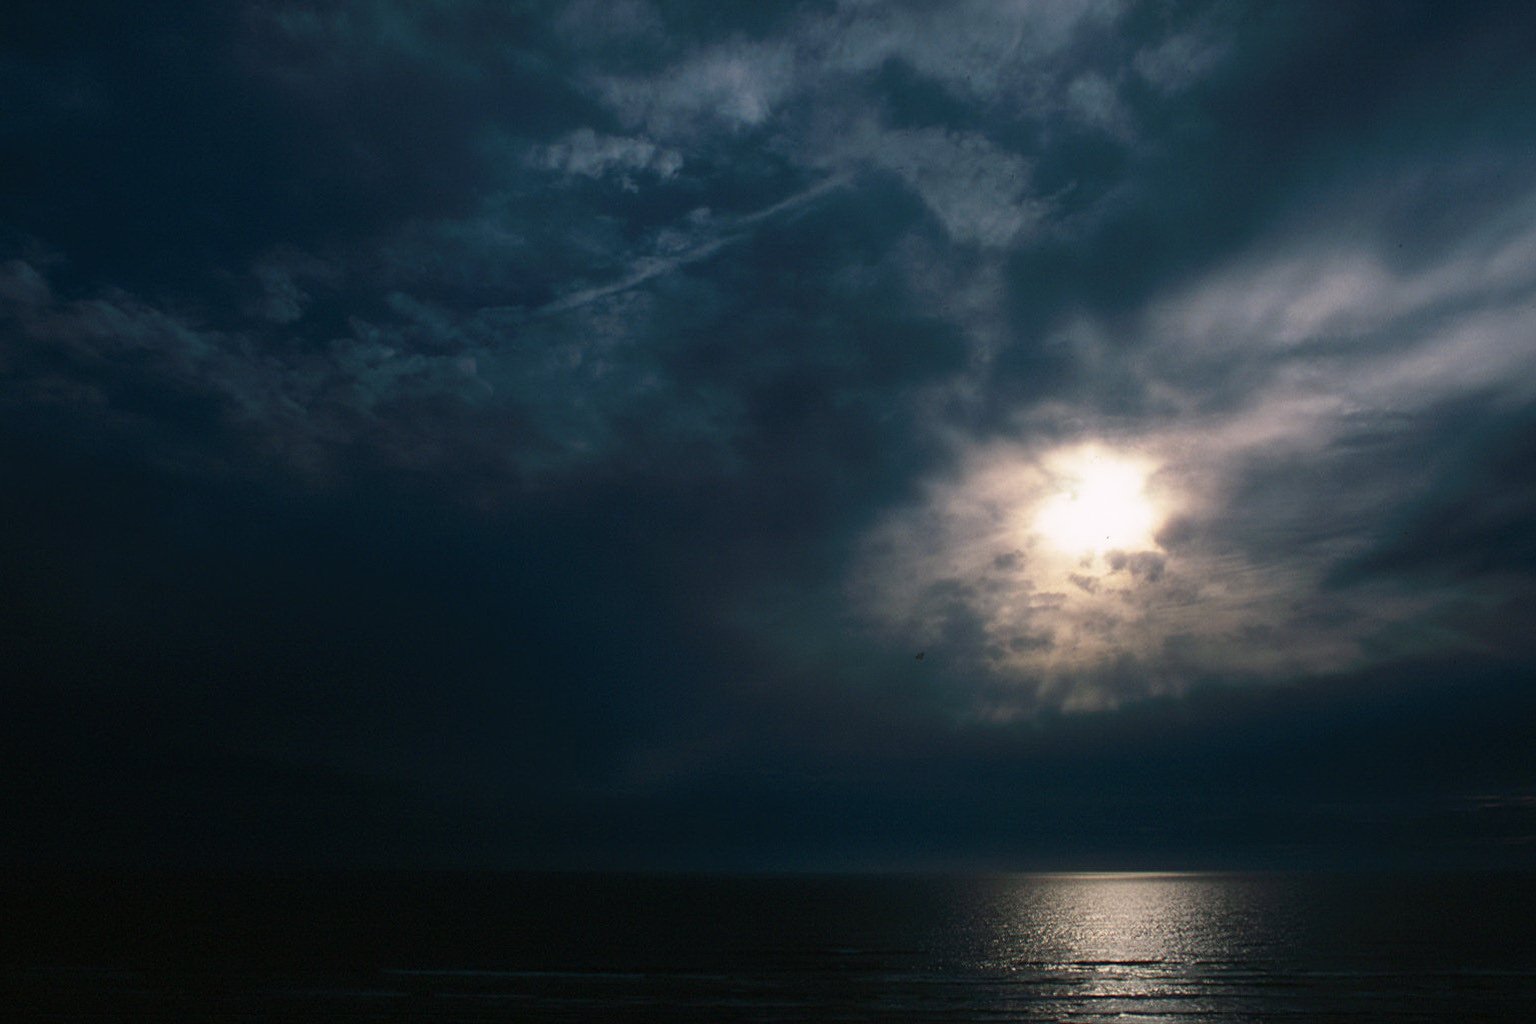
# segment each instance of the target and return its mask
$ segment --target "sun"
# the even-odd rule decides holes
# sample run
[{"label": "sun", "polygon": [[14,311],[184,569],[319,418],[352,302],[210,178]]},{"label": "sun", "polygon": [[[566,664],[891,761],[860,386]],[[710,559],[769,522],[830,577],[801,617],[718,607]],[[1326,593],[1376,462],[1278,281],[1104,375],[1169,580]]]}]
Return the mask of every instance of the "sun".
[{"label": "sun", "polygon": [[1036,532],[1058,549],[1073,556],[1086,557],[1114,550],[1145,550],[1157,547],[1154,536],[1159,514],[1146,494],[1148,468],[1141,460],[1086,447],[1061,454],[1048,463],[1059,490],[1039,505],[1034,521]]}]

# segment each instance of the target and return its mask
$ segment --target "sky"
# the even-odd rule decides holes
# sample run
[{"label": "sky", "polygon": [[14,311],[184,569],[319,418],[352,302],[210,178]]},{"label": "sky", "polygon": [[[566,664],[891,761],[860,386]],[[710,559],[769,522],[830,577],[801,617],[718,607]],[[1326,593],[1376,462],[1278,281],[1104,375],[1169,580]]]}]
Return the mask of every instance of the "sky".
[{"label": "sky", "polygon": [[729,870],[1202,868],[1376,865],[1529,866],[1536,857],[1536,7],[1521,3],[1000,0],[731,3],[718,0],[245,0],[159,5],[23,0],[0,13],[0,601],[2,862],[108,865],[280,865]]}]

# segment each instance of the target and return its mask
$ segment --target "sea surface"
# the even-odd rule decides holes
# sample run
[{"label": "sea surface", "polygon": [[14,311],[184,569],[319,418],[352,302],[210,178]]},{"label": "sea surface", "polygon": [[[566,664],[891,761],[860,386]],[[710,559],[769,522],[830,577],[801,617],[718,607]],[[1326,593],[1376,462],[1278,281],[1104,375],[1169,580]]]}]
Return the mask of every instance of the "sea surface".
[{"label": "sea surface", "polygon": [[1536,1021],[1536,874],[1355,874],[1090,874],[955,876],[705,876],[388,874],[223,876],[152,875],[7,879],[0,890],[0,1014],[7,1020],[100,1021],[882,1021],[1458,1021]]}]

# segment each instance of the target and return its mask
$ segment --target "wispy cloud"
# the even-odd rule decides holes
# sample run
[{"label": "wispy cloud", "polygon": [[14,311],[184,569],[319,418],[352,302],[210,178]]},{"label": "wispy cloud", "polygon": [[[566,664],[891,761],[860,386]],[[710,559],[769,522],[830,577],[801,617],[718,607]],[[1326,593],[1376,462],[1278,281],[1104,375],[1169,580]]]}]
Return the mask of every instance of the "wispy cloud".
[{"label": "wispy cloud", "polygon": [[683,157],[678,150],[660,146],[644,138],[600,135],[589,128],[581,128],[560,140],[534,149],[531,155],[533,165],[567,174],[598,178],[617,172],[630,187],[634,187],[629,175],[644,172],[664,181],[676,174],[683,164]]},{"label": "wispy cloud", "polygon": [[702,221],[706,226],[701,239],[684,244],[680,251],[668,254],[639,257],[617,280],[599,286],[578,289],[529,313],[535,319],[559,315],[638,287],[660,276],[711,257],[726,247],[746,239],[753,227],[774,218],[793,213],[847,183],[847,176],[835,176],[769,206],[746,214],[718,219],[706,216]]}]

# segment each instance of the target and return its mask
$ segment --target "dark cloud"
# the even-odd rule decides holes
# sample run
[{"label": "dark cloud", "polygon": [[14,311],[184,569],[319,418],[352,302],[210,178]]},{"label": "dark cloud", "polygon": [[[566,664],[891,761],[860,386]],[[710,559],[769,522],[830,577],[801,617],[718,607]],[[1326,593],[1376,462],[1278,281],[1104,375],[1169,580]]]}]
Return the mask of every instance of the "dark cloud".
[{"label": "dark cloud", "polygon": [[[109,3],[22,4],[1,17],[0,252],[0,635],[14,667],[8,767],[40,781],[14,803],[7,857],[591,865],[1283,863],[1289,858],[1497,862],[1529,839],[1533,766],[1512,723],[1530,720],[1521,614],[1532,594],[1529,305],[1536,292],[1536,170],[1530,159],[1534,19],[1522,5],[1129,3],[416,3],[372,1],[124,11]],[[1082,550],[1040,525],[1042,502],[1091,489],[1104,466],[1126,522],[1087,523]]]}]

